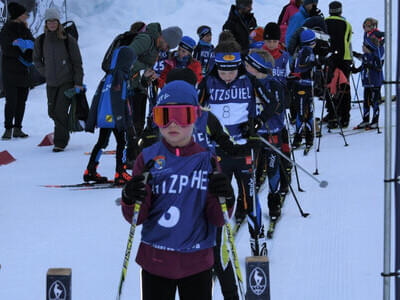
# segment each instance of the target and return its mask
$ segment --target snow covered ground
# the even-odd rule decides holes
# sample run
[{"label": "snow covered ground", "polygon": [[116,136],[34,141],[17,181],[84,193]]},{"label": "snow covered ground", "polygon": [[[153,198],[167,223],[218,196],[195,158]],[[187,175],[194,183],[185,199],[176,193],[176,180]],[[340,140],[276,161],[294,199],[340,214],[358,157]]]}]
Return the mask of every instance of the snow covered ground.
[{"label": "snow covered ground", "polygon": [[[47,269],[54,267],[72,267],[72,299],[110,299],[116,295],[129,228],[114,200],[121,192],[116,189],[91,191],[75,191],[43,188],[39,185],[80,183],[89,157],[84,155],[84,151],[90,151],[97,139],[97,134],[78,133],[72,135],[67,151],[53,154],[50,147],[36,147],[42,138],[52,130],[52,123],[47,116],[46,96],[44,86],[30,91],[23,128],[31,136],[24,140],[0,141],[0,151],[8,150],[18,161],[0,168],[0,299],[14,300],[27,299],[43,299],[45,295],[45,278]],[[347,136],[349,146],[345,147],[341,136],[336,133],[324,133],[318,158],[319,178],[329,181],[329,187],[322,189],[306,175],[300,173],[301,187],[307,191],[297,195],[305,211],[312,214],[306,219],[301,217],[290,194],[286,200],[281,221],[277,227],[274,239],[268,243],[269,249],[272,299],[289,300],[373,300],[381,298],[382,292],[383,244],[383,165],[384,135],[371,131]],[[78,23],[89,99],[92,95],[102,74],[100,64],[106,48],[116,33],[126,30],[133,21],[160,22],[163,26],[180,25],[186,34],[196,37],[195,30],[200,24],[212,25],[215,41],[229,10],[231,1],[224,0],[204,1],[196,0],[148,1],[86,1],[70,0],[69,7],[73,12],[69,14]],[[362,40],[361,22],[368,16],[376,17],[383,29],[384,4],[367,0],[362,2],[349,0],[344,3],[344,14],[353,25],[353,49],[360,51]],[[267,1],[255,0],[254,11],[259,24],[263,26],[270,21],[276,21],[282,7],[287,1]],[[124,299],[140,299],[139,268],[134,261],[140,230],[139,226],[126,282]],[[245,257],[250,254],[247,229],[242,228],[236,241],[243,270]],[[114,175],[114,157],[103,155],[99,169],[100,173],[110,177]],[[315,169],[315,159],[313,151],[306,157],[296,151],[298,161],[312,173]],[[358,106],[353,106],[351,128],[361,120]],[[320,1],[321,10],[327,15],[328,1]],[[215,290],[215,299],[222,299],[218,284]],[[266,209],[266,190],[260,196]],[[4,111],[4,100],[0,100],[0,112]],[[381,124],[383,124],[383,106],[381,106]],[[108,149],[114,149],[112,138]],[[392,39],[397,42],[397,29]],[[0,124],[5,120],[1,113]],[[295,180],[293,186],[297,192]]]}]

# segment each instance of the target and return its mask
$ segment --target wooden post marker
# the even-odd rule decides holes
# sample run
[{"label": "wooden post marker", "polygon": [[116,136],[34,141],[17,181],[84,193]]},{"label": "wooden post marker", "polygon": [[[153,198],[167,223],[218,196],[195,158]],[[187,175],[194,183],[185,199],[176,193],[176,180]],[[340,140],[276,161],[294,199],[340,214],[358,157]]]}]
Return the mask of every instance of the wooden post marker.
[{"label": "wooden post marker", "polygon": [[269,262],[267,256],[254,256],[250,257],[246,257],[246,269],[247,287],[246,300],[270,300],[270,291],[269,268]]},{"label": "wooden post marker", "polygon": [[49,268],[47,274],[47,283],[46,294],[47,292],[46,299],[49,300],[71,300],[71,285],[72,269],[68,268]]}]

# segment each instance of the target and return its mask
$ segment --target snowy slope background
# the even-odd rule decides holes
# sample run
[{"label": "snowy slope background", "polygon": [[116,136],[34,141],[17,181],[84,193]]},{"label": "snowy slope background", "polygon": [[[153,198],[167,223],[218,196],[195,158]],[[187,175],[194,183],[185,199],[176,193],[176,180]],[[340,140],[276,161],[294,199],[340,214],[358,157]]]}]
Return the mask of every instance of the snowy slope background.
[{"label": "snowy slope background", "polygon": [[[53,267],[72,267],[72,299],[113,299],[116,295],[129,228],[114,201],[120,194],[119,189],[94,191],[72,191],[39,187],[44,184],[80,183],[89,157],[82,154],[91,150],[97,139],[97,134],[78,133],[73,135],[65,153],[51,153],[51,147],[36,147],[44,136],[52,131],[52,122],[48,119],[45,88],[40,87],[30,91],[23,128],[31,136],[24,140],[0,141],[0,151],[8,150],[18,161],[0,168],[0,299],[14,300],[25,299],[43,299],[45,295],[45,278],[47,269]],[[348,136],[349,147],[344,147],[342,137],[336,133],[324,134],[318,159],[319,178],[330,181],[327,189],[320,189],[313,180],[301,173],[301,186],[307,193],[296,193],[305,211],[312,214],[304,220],[299,214],[290,194],[286,200],[281,221],[277,227],[274,239],[268,243],[269,249],[272,299],[289,300],[370,300],[382,298],[382,280],[379,274],[383,267],[383,164],[384,136],[372,131]],[[80,33],[79,43],[82,51],[89,101],[103,75],[100,66],[105,50],[115,35],[128,29],[131,23],[140,20],[147,22],[160,22],[163,27],[178,25],[182,27],[185,34],[197,38],[195,33],[198,26],[204,24],[212,26],[215,42],[233,1],[221,0],[206,1],[194,0],[155,1],[91,0],[86,1],[70,0],[68,6],[70,18],[77,22]],[[361,52],[362,38],[362,21],[370,15],[378,19],[382,30],[384,25],[384,2],[366,1],[344,1],[344,14],[353,26],[353,49]],[[124,299],[140,299],[140,268],[133,262],[140,235],[140,226],[137,231],[126,282]],[[276,21],[282,8],[288,1],[267,1],[255,0],[253,7],[258,23],[262,26],[271,21]],[[245,256],[250,254],[247,229],[243,228],[236,240],[243,270]],[[99,172],[111,178],[114,174],[115,159],[111,156],[102,156]],[[305,158],[297,151],[297,161],[311,171],[315,171],[314,152]],[[361,120],[358,106],[353,106],[350,129]],[[328,16],[328,1],[320,1],[319,7]],[[266,208],[267,187],[260,196],[264,208]],[[223,299],[217,283],[215,290],[215,299]],[[391,38],[397,42],[397,25]],[[116,149],[112,137],[108,149]],[[0,112],[4,111],[4,100],[0,100]],[[381,124],[383,124],[383,106],[381,106]],[[5,120],[1,112],[0,124]],[[397,52],[396,42],[392,51]],[[398,18],[394,12],[393,21]],[[295,180],[293,186],[297,192]]]}]

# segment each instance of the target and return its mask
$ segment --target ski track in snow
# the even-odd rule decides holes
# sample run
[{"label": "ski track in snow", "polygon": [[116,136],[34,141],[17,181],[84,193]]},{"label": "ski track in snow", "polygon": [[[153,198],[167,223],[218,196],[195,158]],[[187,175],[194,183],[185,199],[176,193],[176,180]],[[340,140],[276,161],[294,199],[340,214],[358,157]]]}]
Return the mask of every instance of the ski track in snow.
[{"label": "ski track in snow", "polygon": [[[24,122],[24,129],[31,136],[25,140],[0,141],[0,151],[8,150],[18,161],[0,168],[0,265],[0,299],[14,300],[27,299],[43,299],[45,292],[45,275],[49,267],[72,267],[72,299],[110,299],[116,296],[129,229],[114,201],[120,195],[120,190],[70,191],[66,189],[49,189],[39,185],[80,183],[89,158],[83,152],[91,150],[97,139],[97,134],[73,133],[66,152],[53,154],[50,147],[37,147],[42,138],[52,131],[52,123],[47,115],[46,92],[43,86],[30,91]],[[324,190],[299,170],[301,186],[307,192],[299,194],[294,173],[292,184],[304,211],[310,213],[309,218],[302,218],[291,195],[287,196],[273,239],[268,241],[271,281],[271,299],[290,300],[377,300],[382,295],[383,243],[383,154],[384,134],[379,135],[373,132],[356,134],[346,137],[350,147],[344,147],[343,139],[339,134],[327,133],[324,127],[318,159],[319,179],[329,180],[329,186]],[[181,25],[185,33],[197,38],[195,31],[200,24],[212,25],[214,43],[228,14],[231,1],[226,0],[210,1],[170,1],[164,3],[154,0],[128,2],[120,0],[114,0],[114,5],[101,5],[101,1],[95,1],[96,12],[92,11],[88,3],[80,5],[81,1],[71,0],[70,8],[79,10],[68,14],[78,23],[89,102],[102,75],[100,64],[107,46],[117,33],[127,30],[130,24],[140,19],[146,22],[158,21],[164,26]],[[360,51],[362,40],[361,24],[365,17],[372,15],[379,20],[379,28],[383,28],[383,4],[367,0],[361,8],[358,1],[344,3],[344,14],[353,25],[353,50]],[[140,237],[141,225],[136,232],[124,292],[124,299],[139,299],[140,291],[139,267],[134,261]],[[281,0],[271,3],[255,0],[253,6],[260,25],[276,20],[282,6],[289,2]],[[237,236],[237,246],[243,274],[245,258],[250,252],[248,228],[246,223]],[[101,157],[99,172],[110,178],[114,176],[115,160],[113,155]],[[313,148],[307,157],[296,151],[297,162],[313,173],[315,169]],[[361,121],[358,106],[353,106],[350,129]],[[267,207],[266,199],[268,191],[267,187],[260,195],[263,210]],[[321,10],[327,15],[329,1],[320,1]],[[215,299],[223,299],[217,282],[215,290]],[[115,142],[111,137],[108,149],[115,149]],[[4,99],[0,99],[0,111],[4,112]],[[380,124],[384,124],[382,104]],[[0,124],[5,120],[1,113]],[[394,42],[397,37],[396,31],[393,35]],[[317,109],[323,104],[317,101]],[[266,227],[269,221],[264,217]],[[362,95],[361,86],[358,92]]]}]

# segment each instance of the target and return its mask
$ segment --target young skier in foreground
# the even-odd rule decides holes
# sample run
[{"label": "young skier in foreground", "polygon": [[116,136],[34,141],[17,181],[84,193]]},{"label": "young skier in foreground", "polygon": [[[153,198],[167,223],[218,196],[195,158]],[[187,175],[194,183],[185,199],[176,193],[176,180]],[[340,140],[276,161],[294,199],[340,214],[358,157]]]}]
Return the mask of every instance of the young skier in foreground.
[{"label": "young skier in foreground", "polygon": [[[213,249],[216,238],[216,228],[224,224],[224,219],[217,197],[225,196],[228,200],[234,198],[232,187],[224,174],[213,174],[212,161],[215,157],[192,140],[192,135],[194,124],[200,113],[195,88],[188,83],[179,80],[167,84],[159,94],[157,104],[153,111],[153,118],[160,130],[162,141],[144,149],[135,162],[132,180],[128,182],[122,193],[122,213],[129,223],[132,219],[135,201],[143,201],[139,215],[138,224],[143,224],[141,243],[135,260],[142,268],[142,299],[175,299],[176,287],[182,300],[206,300],[212,297],[212,269],[214,262]],[[141,173],[149,160],[154,160],[155,164],[150,170],[150,179],[147,183]]]}]

